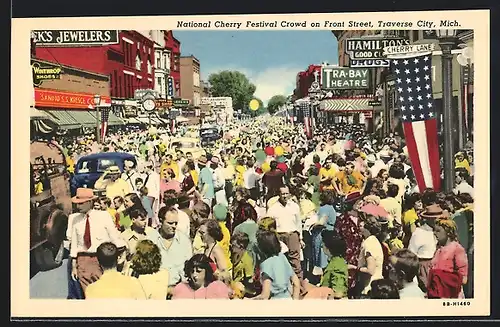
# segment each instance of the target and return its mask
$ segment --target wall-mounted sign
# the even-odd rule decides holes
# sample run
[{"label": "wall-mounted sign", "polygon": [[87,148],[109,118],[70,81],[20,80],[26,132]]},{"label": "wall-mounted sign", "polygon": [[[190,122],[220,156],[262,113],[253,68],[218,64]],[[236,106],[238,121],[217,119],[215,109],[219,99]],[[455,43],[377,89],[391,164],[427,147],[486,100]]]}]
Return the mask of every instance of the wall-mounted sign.
[{"label": "wall-mounted sign", "polygon": [[77,45],[82,46],[98,46],[110,44],[119,44],[118,30],[36,30],[31,32],[31,36],[36,46],[56,47],[61,46],[73,46]]},{"label": "wall-mounted sign", "polygon": [[346,67],[330,66],[325,66],[321,68],[322,74],[322,89],[368,89],[370,85],[370,78],[369,69],[351,68]]},{"label": "wall-mounted sign", "polygon": [[167,78],[167,97],[173,97],[174,95],[174,80],[171,76]]},{"label": "wall-mounted sign", "polygon": [[134,92],[134,98],[137,99],[141,99],[147,94],[151,94],[156,98],[160,98],[160,96],[159,92],[153,89],[136,89]]},{"label": "wall-mounted sign", "polygon": [[188,99],[173,99],[173,101],[172,101],[174,106],[180,107],[184,106],[188,106],[190,102]]},{"label": "wall-mounted sign", "polygon": [[390,65],[390,60],[386,59],[366,59],[364,60],[351,60],[349,61],[350,67],[355,68],[361,68],[380,67],[389,67]]},{"label": "wall-mounted sign", "polygon": [[172,107],[173,103],[174,102],[170,99],[164,100],[166,99],[158,99],[156,100],[155,100],[157,109],[158,108],[168,108]]},{"label": "wall-mounted sign", "polygon": [[[35,105],[38,107],[65,108],[74,109],[84,109],[86,110],[93,109],[94,105],[94,94],[56,91],[35,88]],[[111,97],[101,95],[101,106],[111,106]]]},{"label": "wall-mounted sign", "polygon": [[345,40],[345,53],[349,55],[350,61],[350,67],[389,67],[389,63],[386,59],[383,53],[383,48],[390,46],[398,46],[411,44],[409,40],[401,37],[389,37],[381,38],[365,37],[363,38],[353,38]]},{"label": "wall-mounted sign", "polygon": [[435,43],[430,43],[428,44],[416,44],[400,46],[390,46],[384,48],[384,54],[389,58],[398,58],[409,57],[407,58],[413,57],[417,55],[422,55],[425,53],[432,53],[435,48]]},{"label": "wall-mounted sign", "polygon": [[382,104],[382,102],[378,100],[372,100],[368,102],[368,105],[371,106],[381,106]]},{"label": "wall-mounted sign", "polygon": [[46,64],[41,65],[39,62],[32,63],[33,82],[34,86],[40,86],[44,80],[49,80],[60,79],[62,71],[62,68],[54,65]]}]

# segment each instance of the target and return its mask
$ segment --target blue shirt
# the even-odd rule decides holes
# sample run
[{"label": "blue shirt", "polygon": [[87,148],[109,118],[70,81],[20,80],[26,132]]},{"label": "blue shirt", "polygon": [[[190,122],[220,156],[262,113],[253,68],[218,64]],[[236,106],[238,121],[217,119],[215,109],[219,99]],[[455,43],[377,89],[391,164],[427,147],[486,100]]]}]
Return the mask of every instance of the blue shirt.
[{"label": "blue shirt", "polygon": [[260,267],[261,273],[261,278],[270,279],[271,281],[271,294],[270,299],[284,299],[291,298],[291,277],[295,274],[287,258],[281,252],[279,255],[268,258],[262,262]]},{"label": "blue shirt", "polygon": [[147,196],[142,196],[141,200],[142,204],[148,215],[148,218],[153,218],[154,214],[152,208],[152,204],[151,199]]},{"label": "blue shirt", "polygon": [[183,233],[177,230],[169,248],[167,249],[159,232],[155,229],[147,229],[148,230],[146,237],[158,246],[160,250],[162,259],[161,269],[167,269],[169,272],[169,286],[175,285],[179,282],[184,279],[184,270],[185,262],[192,257],[192,246],[189,238]]},{"label": "blue shirt", "polygon": [[[205,168],[201,169],[199,179],[198,186],[203,197],[208,199],[212,199],[215,197],[214,184],[212,170],[207,167],[203,167]],[[208,188],[206,192],[203,192],[205,185],[208,185]]]},{"label": "blue shirt", "polygon": [[327,230],[334,230],[334,226],[336,221],[337,215],[335,210],[333,206],[331,205],[324,205],[320,207],[318,211],[318,216],[320,220],[323,216],[326,216],[327,218],[325,226],[326,231]]}]

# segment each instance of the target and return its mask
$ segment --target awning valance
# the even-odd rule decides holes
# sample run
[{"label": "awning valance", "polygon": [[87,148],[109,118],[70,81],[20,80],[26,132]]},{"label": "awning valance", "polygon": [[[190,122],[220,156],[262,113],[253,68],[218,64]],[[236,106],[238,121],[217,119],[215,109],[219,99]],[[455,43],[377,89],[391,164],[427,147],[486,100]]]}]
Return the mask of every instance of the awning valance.
[{"label": "awning valance", "polygon": [[339,98],[337,99],[325,99],[320,102],[320,110],[331,112],[337,112],[341,113],[342,112],[346,113],[346,112],[350,113],[372,111],[373,107],[369,105],[369,101],[371,101],[371,98]]},{"label": "awning valance", "polygon": [[78,129],[82,127],[82,125],[77,121],[65,110],[46,110],[45,112],[52,118],[50,119],[60,127],[64,129]]}]

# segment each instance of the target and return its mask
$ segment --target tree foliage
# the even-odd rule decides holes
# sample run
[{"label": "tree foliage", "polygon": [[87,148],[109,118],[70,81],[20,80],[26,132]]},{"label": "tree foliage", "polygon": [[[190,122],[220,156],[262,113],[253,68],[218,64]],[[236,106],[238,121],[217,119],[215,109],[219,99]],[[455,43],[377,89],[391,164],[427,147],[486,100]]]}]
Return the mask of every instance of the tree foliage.
[{"label": "tree foliage", "polygon": [[267,109],[270,114],[273,114],[278,111],[279,107],[280,107],[286,104],[288,98],[282,95],[274,95],[268,102]]},{"label": "tree foliage", "polygon": [[248,109],[249,102],[253,99],[253,95],[256,89],[256,86],[250,82],[248,78],[242,73],[238,71],[230,71],[227,70],[212,74],[207,79],[211,86],[211,92],[213,97],[232,97],[233,105],[234,110],[242,110],[243,113],[248,113],[252,110]]}]

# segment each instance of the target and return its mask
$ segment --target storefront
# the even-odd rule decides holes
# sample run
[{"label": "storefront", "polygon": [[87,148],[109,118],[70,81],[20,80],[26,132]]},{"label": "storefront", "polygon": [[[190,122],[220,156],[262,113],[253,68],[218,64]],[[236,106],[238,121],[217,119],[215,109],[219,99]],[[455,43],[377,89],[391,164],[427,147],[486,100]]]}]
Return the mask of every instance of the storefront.
[{"label": "storefront", "polygon": [[[85,93],[69,92],[54,90],[35,88],[35,108],[45,113],[48,119],[56,128],[64,130],[79,130],[90,128],[96,128],[98,122],[94,102],[94,95]],[[110,111],[108,123],[109,126],[123,125],[123,121],[112,112]],[[111,107],[111,98],[107,96],[101,96],[101,103],[100,107]]]},{"label": "storefront", "polygon": [[358,124],[364,124],[368,128],[373,118],[374,108],[370,105],[370,101],[374,99],[370,96],[355,96],[351,97],[344,97],[325,99],[320,102],[319,110],[322,114],[321,115],[327,124],[341,123]]},{"label": "storefront", "polygon": [[125,100],[123,99],[112,98],[111,101],[111,110],[116,116],[122,118],[122,120],[125,116]]}]

